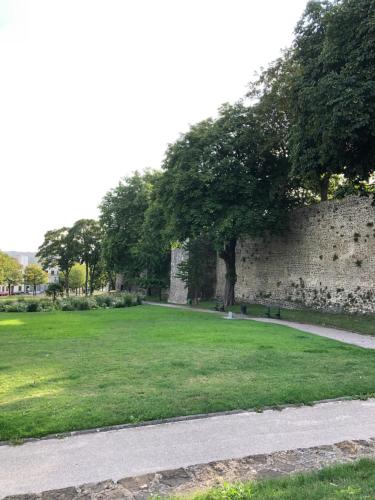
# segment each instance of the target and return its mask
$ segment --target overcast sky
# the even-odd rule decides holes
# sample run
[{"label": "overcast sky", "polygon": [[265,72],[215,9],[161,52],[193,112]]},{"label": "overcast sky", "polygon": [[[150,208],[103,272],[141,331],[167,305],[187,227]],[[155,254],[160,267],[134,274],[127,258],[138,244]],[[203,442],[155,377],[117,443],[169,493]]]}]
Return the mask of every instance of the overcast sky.
[{"label": "overcast sky", "polygon": [[121,178],[135,170],[160,167],[167,144],[173,141],[192,124],[215,114],[221,103],[235,101],[245,93],[247,84],[258,70],[280,55],[280,50],[291,43],[294,27],[305,7],[305,0],[0,0],[0,162],[1,176],[0,199],[0,250],[34,251],[40,245],[46,230],[72,224],[76,219],[97,217],[100,200]]}]

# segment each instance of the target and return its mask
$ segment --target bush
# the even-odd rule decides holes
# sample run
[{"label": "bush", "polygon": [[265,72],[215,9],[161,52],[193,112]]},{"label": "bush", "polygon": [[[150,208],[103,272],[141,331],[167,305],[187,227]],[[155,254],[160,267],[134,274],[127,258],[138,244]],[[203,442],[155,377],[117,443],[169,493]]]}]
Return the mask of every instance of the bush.
[{"label": "bush", "polygon": [[115,297],[110,295],[99,295],[94,297],[99,307],[113,307],[115,303]]},{"label": "bush", "polygon": [[100,307],[105,308],[120,308],[140,305],[142,302],[142,297],[138,294],[126,293],[121,293],[97,295],[89,297],[72,297],[58,298],[55,302],[50,298],[33,298],[31,299],[23,297],[6,299],[0,301],[0,312],[43,312],[55,310],[70,311],[79,311],[96,309]]},{"label": "bush", "polygon": [[23,303],[14,302],[12,303],[8,303],[8,304],[4,306],[4,312],[26,312],[27,310],[27,304]]},{"label": "bush", "polygon": [[41,309],[39,302],[40,301],[34,300],[36,301],[31,301],[26,304],[26,311],[29,312],[39,312]]},{"label": "bush", "polygon": [[85,310],[96,309],[98,306],[94,298],[88,297],[72,297],[70,298],[61,299],[57,301],[57,305],[61,310],[66,311]]}]

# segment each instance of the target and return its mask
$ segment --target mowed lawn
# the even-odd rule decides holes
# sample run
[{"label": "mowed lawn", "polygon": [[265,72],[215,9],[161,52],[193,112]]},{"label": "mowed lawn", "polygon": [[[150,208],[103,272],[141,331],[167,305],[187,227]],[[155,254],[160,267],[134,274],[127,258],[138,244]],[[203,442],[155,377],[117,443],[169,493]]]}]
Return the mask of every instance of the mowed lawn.
[{"label": "mowed lawn", "polygon": [[257,408],[288,403],[308,403],[316,400],[346,396],[362,397],[375,394],[375,351],[353,347],[281,326],[247,321],[227,321],[216,315],[144,305],[132,308],[75,312],[0,314],[0,441],[73,430],[192,414],[227,410]]}]

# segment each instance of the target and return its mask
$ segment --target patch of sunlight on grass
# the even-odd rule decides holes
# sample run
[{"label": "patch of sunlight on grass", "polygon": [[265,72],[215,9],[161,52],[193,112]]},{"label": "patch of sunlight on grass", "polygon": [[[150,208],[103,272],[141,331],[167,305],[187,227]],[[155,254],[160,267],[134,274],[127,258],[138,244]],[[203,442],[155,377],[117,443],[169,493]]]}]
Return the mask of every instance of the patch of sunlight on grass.
[{"label": "patch of sunlight on grass", "polygon": [[26,400],[30,398],[35,398],[58,395],[62,392],[63,388],[61,384],[64,379],[58,376],[58,371],[49,369],[45,370],[40,369],[37,371],[33,370],[24,370],[18,373],[10,372],[9,375],[0,376],[0,405],[15,403]]},{"label": "patch of sunlight on grass", "polygon": [[0,323],[0,327],[3,326],[16,326],[23,325],[26,323],[18,319],[10,319],[8,320],[1,320]]},{"label": "patch of sunlight on grass", "polygon": [[1,399],[0,403],[0,407],[4,405],[12,404],[16,403],[29,401],[33,400],[37,398],[48,396],[55,396],[60,394],[65,390],[62,388],[53,388],[55,389],[49,388],[50,389],[40,389],[36,391],[30,391],[27,395],[21,396],[17,396],[15,395],[6,397]]}]

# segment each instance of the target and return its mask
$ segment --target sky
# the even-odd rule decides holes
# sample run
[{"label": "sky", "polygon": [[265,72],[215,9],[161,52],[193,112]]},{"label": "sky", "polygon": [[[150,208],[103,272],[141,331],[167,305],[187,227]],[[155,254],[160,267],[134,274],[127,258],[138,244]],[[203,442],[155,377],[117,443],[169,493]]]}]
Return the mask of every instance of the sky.
[{"label": "sky", "polygon": [[36,251],[47,230],[70,225],[80,218],[98,218],[98,205],[106,192],[117,185],[121,178],[137,170],[160,167],[167,145],[173,142],[194,123],[214,115],[222,103],[236,101],[246,93],[247,85],[259,70],[277,58],[292,41],[294,28],[304,9],[307,0],[0,0],[0,250]]}]

